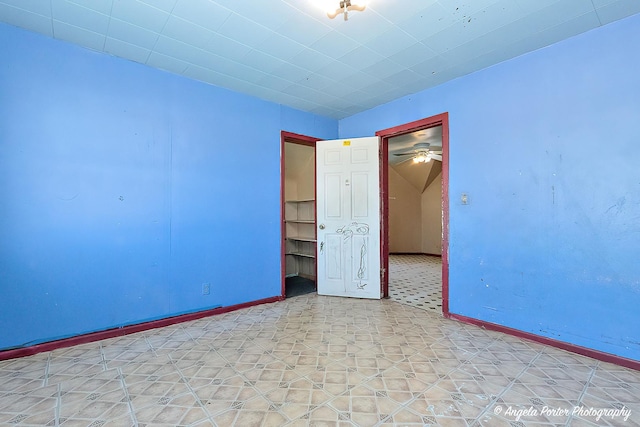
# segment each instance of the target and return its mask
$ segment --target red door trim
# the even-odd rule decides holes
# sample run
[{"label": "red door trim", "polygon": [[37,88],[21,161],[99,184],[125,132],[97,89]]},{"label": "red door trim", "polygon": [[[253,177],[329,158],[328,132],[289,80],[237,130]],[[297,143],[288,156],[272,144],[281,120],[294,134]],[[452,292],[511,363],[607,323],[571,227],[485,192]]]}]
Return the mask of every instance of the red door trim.
[{"label": "red door trim", "polygon": [[442,125],[442,190],[441,188],[443,221],[442,238],[442,310],[445,317],[449,317],[449,265],[448,261],[449,245],[449,194],[448,189],[449,185],[449,125],[448,112],[440,114],[401,125],[381,130],[375,133],[382,139],[381,150],[381,212],[382,216],[381,227],[381,263],[385,272],[382,279],[382,293],[384,298],[388,298],[389,293],[388,280],[388,271],[389,267],[388,254],[389,235],[388,230],[388,142],[389,138],[432,127]]}]

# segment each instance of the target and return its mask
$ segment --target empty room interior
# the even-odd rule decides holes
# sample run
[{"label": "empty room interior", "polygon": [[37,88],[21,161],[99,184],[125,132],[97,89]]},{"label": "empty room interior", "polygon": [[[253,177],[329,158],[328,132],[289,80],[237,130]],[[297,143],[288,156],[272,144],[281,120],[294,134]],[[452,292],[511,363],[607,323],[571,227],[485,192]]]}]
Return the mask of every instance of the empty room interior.
[{"label": "empty room interior", "polygon": [[[394,301],[442,313],[442,178],[442,124],[390,138],[388,145],[388,199],[389,211],[388,215],[389,227],[389,297]],[[416,157],[415,152],[427,146],[434,157]]]},{"label": "empty room interior", "polygon": [[305,426],[640,426],[640,78],[640,2],[633,0],[381,0],[359,1],[269,0],[0,0],[0,425],[63,426]]}]

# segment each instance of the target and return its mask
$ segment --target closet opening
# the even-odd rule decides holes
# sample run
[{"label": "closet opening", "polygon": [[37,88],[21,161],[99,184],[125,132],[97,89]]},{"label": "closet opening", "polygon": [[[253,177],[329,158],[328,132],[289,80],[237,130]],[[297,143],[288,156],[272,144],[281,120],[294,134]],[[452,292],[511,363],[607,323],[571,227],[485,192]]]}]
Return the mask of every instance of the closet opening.
[{"label": "closet opening", "polygon": [[315,143],[319,139],[282,131],[281,136],[281,166],[282,236],[282,296],[286,298],[316,292],[316,277],[317,271],[316,256],[315,159]]}]

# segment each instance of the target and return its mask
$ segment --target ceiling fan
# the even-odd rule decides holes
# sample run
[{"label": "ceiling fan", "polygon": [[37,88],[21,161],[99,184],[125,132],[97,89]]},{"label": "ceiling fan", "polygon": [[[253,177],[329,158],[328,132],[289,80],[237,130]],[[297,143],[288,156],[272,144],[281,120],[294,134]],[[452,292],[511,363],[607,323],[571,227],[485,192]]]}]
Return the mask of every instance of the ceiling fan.
[{"label": "ceiling fan", "polygon": [[400,162],[408,161],[412,159],[414,163],[424,163],[428,162],[432,159],[442,161],[442,153],[441,149],[437,151],[435,150],[431,150],[431,145],[428,143],[416,143],[413,147],[413,151],[405,153],[397,153],[393,156],[413,156],[412,158],[408,158]]}]

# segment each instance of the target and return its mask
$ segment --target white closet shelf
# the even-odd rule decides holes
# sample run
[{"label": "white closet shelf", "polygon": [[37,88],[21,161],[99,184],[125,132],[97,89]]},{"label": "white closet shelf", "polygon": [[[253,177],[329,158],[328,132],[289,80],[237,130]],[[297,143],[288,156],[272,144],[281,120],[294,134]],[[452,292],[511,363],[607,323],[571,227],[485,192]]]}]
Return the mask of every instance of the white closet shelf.
[{"label": "white closet shelf", "polygon": [[298,256],[302,257],[311,258],[315,258],[315,255],[311,254],[294,252],[289,252],[285,254],[287,255]]},{"label": "white closet shelf", "polygon": [[284,207],[285,238],[286,272],[315,280],[316,269],[315,248],[317,240],[315,236],[315,199],[297,199],[295,200],[287,200]]},{"label": "white closet shelf", "polygon": [[290,240],[308,242],[316,242],[318,241],[314,238],[299,236],[287,236],[286,239]]}]

